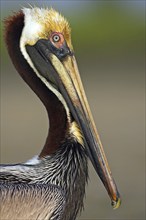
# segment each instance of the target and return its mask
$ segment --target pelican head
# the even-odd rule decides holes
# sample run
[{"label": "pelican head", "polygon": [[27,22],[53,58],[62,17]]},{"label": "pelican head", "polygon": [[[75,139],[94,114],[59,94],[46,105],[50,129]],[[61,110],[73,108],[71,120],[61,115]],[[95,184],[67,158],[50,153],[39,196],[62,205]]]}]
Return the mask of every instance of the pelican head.
[{"label": "pelican head", "polygon": [[[51,108],[48,98],[45,95],[49,90],[59,101],[63,107],[66,117],[66,127],[64,135],[65,139],[70,139],[79,144],[80,147],[84,150],[91,161],[97,173],[104,185],[108,193],[112,203],[113,208],[119,207],[120,203],[120,196],[113,178],[95,125],[86,97],[80,77],[71,40],[71,30],[68,21],[63,16],[53,9],[28,8],[24,8],[21,12],[7,21],[6,40],[11,58],[15,66],[23,78],[37,94],[46,106],[48,113]],[[38,158],[42,158],[53,153],[57,150],[59,145],[57,141],[52,140],[54,138],[58,139],[52,135],[51,143],[48,147],[46,144]],[[9,32],[12,32],[11,27],[14,21],[16,25],[15,32],[15,38],[10,41],[18,39],[20,44],[18,45],[21,55],[16,57],[15,47],[12,52],[12,47],[9,43],[10,39]],[[39,89],[33,81],[42,83],[39,85]],[[57,120],[59,120],[59,116],[60,112],[56,116]],[[60,142],[63,143],[62,137],[60,137]],[[21,26],[20,30],[16,27]],[[24,66],[24,59],[25,61],[25,69]]]}]

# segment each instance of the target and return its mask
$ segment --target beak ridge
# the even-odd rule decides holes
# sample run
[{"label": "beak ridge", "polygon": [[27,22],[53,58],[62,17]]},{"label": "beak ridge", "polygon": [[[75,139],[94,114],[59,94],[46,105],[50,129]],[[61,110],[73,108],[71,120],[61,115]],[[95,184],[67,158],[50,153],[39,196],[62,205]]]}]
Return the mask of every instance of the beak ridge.
[{"label": "beak ridge", "polygon": [[95,125],[89,106],[83,87],[80,77],[77,65],[75,58],[73,54],[67,55],[65,58],[61,59],[55,54],[52,51],[48,45],[48,42],[45,40],[39,40],[36,45],[32,46],[27,46],[26,48],[29,55],[33,61],[40,75],[41,75],[59,91],[63,97],[75,121],[78,125],[81,131],[83,137],[84,146],[86,147],[88,155],[96,171],[104,185],[111,199],[113,208],[115,209],[118,208],[121,202],[120,195],[117,189],[117,187],[113,178],[105,155],[102,144]]},{"label": "beak ridge", "polygon": [[105,187],[111,199],[113,208],[115,209],[118,208],[121,202],[120,196],[113,178],[106,158],[101,141],[97,132],[95,124],[89,107],[83,87],[78,70],[75,58],[73,55],[72,57],[68,56],[64,61],[60,62],[56,56],[50,53],[50,60],[52,64],[59,76],[63,85],[63,90],[61,90],[61,93],[64,94],[65,99],[74,118],[77,122],[81,130],[84,137],[84,142],[88,152],[89,157],[94,167]]}]

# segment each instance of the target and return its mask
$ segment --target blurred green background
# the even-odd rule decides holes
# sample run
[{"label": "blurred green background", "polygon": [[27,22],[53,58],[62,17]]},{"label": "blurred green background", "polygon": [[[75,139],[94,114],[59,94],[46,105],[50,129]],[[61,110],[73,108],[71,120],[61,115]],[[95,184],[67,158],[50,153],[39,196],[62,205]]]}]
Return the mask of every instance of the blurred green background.
[{"label": "blurred green background", "polygon": [[[72,39],[81,75],[86,92],[98,130],[102,140],[104,147],[112,172],[122,196],[122,206],[117,210],[112,210],[108,196],[104,188],[90,164],[90,179],[86,191],[85,208],[78,220],[84,219],[88,220],[97,219],[120,219],[127,220],[131,219],[140,220],[145,219],[145,1],[112,1],[107,1],[1,1],[1,37],[3,34],[3,19],[15,11],[19,10],[23,7],[29,7],[28,3],[39,6],[51,6],[60,11],[70,22],[72,29]],[[2,36],[1,41],[1,163],[15,163],[24,161],[39,153],[44,143],[47,133],[48,125],[47,116],[44,108],[36,96],[28,87],[19,76],[11,63]]]}]

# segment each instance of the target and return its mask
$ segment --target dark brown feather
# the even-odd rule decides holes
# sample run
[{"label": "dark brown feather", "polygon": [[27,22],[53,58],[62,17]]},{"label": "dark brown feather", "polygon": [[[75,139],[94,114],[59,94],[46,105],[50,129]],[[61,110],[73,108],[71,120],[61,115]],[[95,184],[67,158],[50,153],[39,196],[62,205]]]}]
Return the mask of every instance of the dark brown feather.
[{"label": "dark brown feather", "polygon": [[64,107],[60,101],[58,99],[41,81],[36,75],[35,73],[24,58],[20,50],[20,45],[19,47],[21,34],[24,26],[24,16],[23,12],[20,11],[20,12],[10,17],[6,20],[5,21],[5,40],[8,50],[9,54],[14,65],[18,72],[24,80],[38,96],[45,106],[47,110],[48,116],[49,114],[50,126],[48,136],[46,140],[46,142],[42,151],[40,154],[40,157],[45,157],[43,156],[49,155],[55,152],[61,144],[65,138],[66,135],[68,131],[68,126],[66,114]]}]

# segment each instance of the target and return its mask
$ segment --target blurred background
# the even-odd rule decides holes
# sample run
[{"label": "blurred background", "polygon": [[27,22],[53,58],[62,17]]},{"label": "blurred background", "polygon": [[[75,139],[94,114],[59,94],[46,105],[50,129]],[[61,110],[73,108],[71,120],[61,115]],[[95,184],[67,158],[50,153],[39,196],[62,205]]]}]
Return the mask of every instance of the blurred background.
[{"label": "blurred background", "polygon": [[26,160],[39,153],[45,141],[48,127],[47,115],[43,106],[36,96],[22,80],[14,68],[7,53],[3,38],[3,19],[24,7],[29,7],[28,2],[33,5],[44,7],[51,6],[60,11],[70,22],[72,29],[72,39],[76,56],[78,63],[80,72],[93,115],[114,177],[116,181],[122,197],[122,206],[117,210],[112,210],[109,198],[102,184],[96,174],[93,168],[90,164],[90,179],[86,190],[85,209],[77,220],[108,219],[120,219],[127,220],[131,219],[140,220],[145,219],[145,121],[145,15],[145,1],[62,1],[57,1],[1,1],[1,18],[2,22],[1,29],[1,121],[1,163],[17,163]]}]

